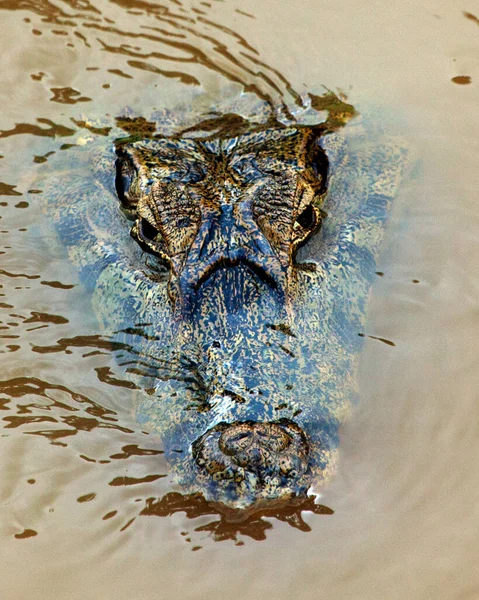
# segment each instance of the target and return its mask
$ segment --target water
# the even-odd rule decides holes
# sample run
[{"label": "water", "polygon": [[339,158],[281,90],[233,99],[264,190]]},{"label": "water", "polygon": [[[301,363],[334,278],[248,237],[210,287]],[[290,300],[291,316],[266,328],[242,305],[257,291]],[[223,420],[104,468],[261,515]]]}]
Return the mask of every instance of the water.
[{"label": "water", "polygon": [[[237,597],[389,599],[473,599],[479,598],[478,553],[478,366],[477,211],[474,194],[479,182],[477,167],[479,48],[478,7],[449,1],[392,3],[336,2],[269,2],[215,2],[151,4],[144,2],[2,2],[1,171],[1,311],[3,428],[1,442],[1,598],[80,598]],[[208,506],[182,504],[155,441],[137,425],[132,411],[130,382],[115,378],[115,363],[75,272],[55,238],[40,226],[45,218],[34,184],[37,169],[48,164],[50,153],[68,152],[68,143],[104,133],[82,129],[81,121],[103,119],[97,126],[109,126],[128,106],[136,116],[198,97],[223,99],[242,86],[259,95],[281,98],[291,112],[297,109],[297,94],[321,93],[321,86],[343,90],[358,111],[373,110],[409,139],[417,158],[417,169],[396,199],[373,292],[360,371],[361,403],[341,432],[339,472],[319,500],[335,514],[298,513],[270,515],[237,529],[208,513]]]}]

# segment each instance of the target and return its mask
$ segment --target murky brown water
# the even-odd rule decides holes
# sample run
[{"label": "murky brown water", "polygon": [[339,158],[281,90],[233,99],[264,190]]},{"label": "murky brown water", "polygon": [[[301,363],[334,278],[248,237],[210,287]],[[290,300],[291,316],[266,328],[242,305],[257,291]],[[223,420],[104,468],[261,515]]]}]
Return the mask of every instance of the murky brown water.
[{"label": "murky brown water", "polygon": [[[0,470],[1,599],[158,598],[238,597],[474,600],[479,598],[478,541],[479,333],[477,169],[479,52],[479,7],[445,0],[397,3],[337,2],[186,2],[175,0],[162,4],[131,0],[107,1],[2,1],[0,144],[1,362],[0,405],[3,417]],[[361,357],[361,403],[341,434],[339,473],[319,498],[332,512],[307,505],[302,512],[268,514],[235,528],[199,501],[186,503],[169,477],[159,446],[133,419],[130,383],[115,378],[111,346],[101,335],[87,295],[53,234],[46,234],[35,180],[37,169],[85,135],[105,135],[107,130],[83,131],[81,120],[101,118],[106,125],[128,107],[138,116],[188,100],[202,91],[205,99],[222,99],[242,87],[260,96],[280,99],[294,112],[299,96],[321,92],[321,86],[344,90],[358,110],[375,108],[410,140],[418,158],[417,176],[405,184],[394,208],[371,301],[365,348]]]}]

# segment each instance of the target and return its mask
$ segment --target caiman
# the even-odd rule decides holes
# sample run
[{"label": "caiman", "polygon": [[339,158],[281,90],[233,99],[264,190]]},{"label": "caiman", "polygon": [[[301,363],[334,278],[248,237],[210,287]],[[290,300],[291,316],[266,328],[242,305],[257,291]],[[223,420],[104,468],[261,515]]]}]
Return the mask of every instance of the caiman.
[{"label": "caiman", "polygon": [[287,498],[300,497],[329,478],[337,462],[339,428],[350,412],[357,395],[356,373],[369,291],[391,202],[397,192],[407,160],[407,149],[403,139],[385,134],[359,117],[343,128],[272,123],[226,127],[208,127],[201,135],[198,128],[120,140],[106,148],[104,138],[70,149],[55,171],[47,170],[43,187],[48,209],[71,260],[76,264],[106,335],[123,344],[117,360],[141,388],[136,400],[136,417],[143,427],[160,435],[172,471],[185,491],[202,493],[207,499],[233,507],[245,507]]}]

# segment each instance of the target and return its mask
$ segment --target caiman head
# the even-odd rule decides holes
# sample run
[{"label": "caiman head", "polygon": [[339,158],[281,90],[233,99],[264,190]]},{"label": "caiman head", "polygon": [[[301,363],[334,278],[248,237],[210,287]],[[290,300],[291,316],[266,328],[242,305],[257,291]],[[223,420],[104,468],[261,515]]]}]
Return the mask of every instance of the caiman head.
[{"label": "caiman head", "polygon": [[[116,188],[125,212],[136,220],[130,233],[145,250],[157,256],[170,270],[169,296],[177,314],[183,317],[191,313],[204,295],[205,284],[219,271],[237,274],[236,289],[227,291],[229,304],[247,303],[254,288],[264,290],[263,284],[284,304],[294,282],[294,258],[297,250],[318,228],[322,219],[321,205],[325,190],[327,163],[325,155],[316,143],[318,135],[313,128],[285,128],[257,132],[231,138],[206,140],[161,138],[124,145],[118,149]],[[217,284],[208,291],[214,294]]]},{"label": "caiman head", "polygon": [[[117,146],[116,188],[123,209],[134,222],[130,233],[144,250],[153,255],[169,269],[168,296],[175,322],[187,323],[195,329],[199,346],[204,349],[223,348],[221,364],[226,360],[236,377],[243,378],[247,363],[255,363],[250,368],[262,370],[262,360],[267,360],[268,340],[258,339],[265,320],[264,308],[273,306],[274,314],[286,314],[296,292],[297,277],[296,252],[320,226],[323,215],[321,208],[326,189],[328,161],[318,142],[319,132],[313,128],[284,127],[221,138],[160,138],[140,141]],[[310,463],[310,446],[307,435],[288,413],[288,418],[271,418],[271,401],[256,396],[254,401],[229,391],[215,392],[220,376],[216,370],[210,381],[211,403],[207,398],[196,418],[189,413],[185,420],[204,424],[189,440],[189,451],[195,466],[198,481],[216,486],[234,501],[278,498],[306,490]],[[241,324],[230,317],[237,311],[243,311]],[[229,408],[224,410],[217,407],[226,403]]]}]

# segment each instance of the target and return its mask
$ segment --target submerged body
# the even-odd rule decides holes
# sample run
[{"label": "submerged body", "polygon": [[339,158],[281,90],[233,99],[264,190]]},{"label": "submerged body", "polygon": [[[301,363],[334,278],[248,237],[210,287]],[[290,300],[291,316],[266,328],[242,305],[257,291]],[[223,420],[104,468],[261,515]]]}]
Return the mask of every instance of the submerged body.
[{"label": "submerged body", "polygon": [[123,345],[117,359],[141,389],[137,397],[136,416],[143,426],[160,435],[173,472],[185,490],[236,507],[301,495],[330,476],[337,461],[338,433],[356,397],[356,370],[368,295],[391,201],[398,189],[406,161],[406,148],[401,140],[372,132],[364,124],[354,123],[339,132],[327,134],[315,127],[264,127],[254,132],[198,138],[185,135],[122,143],[115,150],[94,153],[89,146],[80,151],[74,170],[69,164],[57,180],[50,175],[45,183],[48,205],[61,238],[92,294],[94,307],[108,336]]}]

